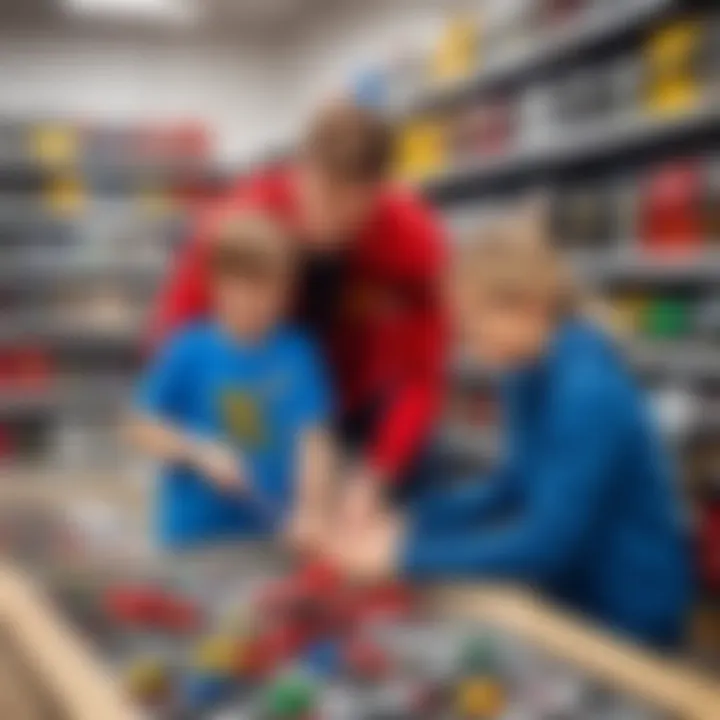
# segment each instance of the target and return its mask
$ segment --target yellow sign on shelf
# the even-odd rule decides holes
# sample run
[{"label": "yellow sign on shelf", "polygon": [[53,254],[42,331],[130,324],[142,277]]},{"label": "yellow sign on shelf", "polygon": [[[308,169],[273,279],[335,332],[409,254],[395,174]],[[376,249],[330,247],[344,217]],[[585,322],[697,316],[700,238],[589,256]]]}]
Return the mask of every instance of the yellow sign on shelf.
[{"label": "yellow sign on shelf", "polygon": [[73,127],[62,125],[35,126],[30,135],[30,148],[32,157],[43,164],[54,166],[76,164],[79,154],[79,140],[77,131]]},{"label": "yellow sign on shelf", "polygon": [[408,124],[399,135],[397,158],[398,173],[402,178],[410,180],[419,180],[441,169],[445,161],[445,143],[443,129],[441,124],[428,120],[422,120]]},{"label": "yellow sign on shelf", "polygon": [[465,16],[458,16],[451,19],[442,35],[431,65],[432,79],[443,82],[458,80],[469,75],[476,69],[478,58],[479,33],[477,23],[473,18]]},{"label": "yellow sign on shelf", "polygon": [[699,102],[702,96],[701,88],[699,84],[687,78],[680,77],[672,79],[663,79],[650,88],[647,101],[648,110],[655,115],[660,115],[687,112],[693,109]]},{"label": "yellow sign on shelf", "polygon": [[696,20],[680,20],[664,26],[653,34],[648,41],[646,47],[646,59],[651,68],[651,72],[660,72],[682,68],[690,71],[695,64],[695,59],[699,53],[702,40],[702,27]]}]

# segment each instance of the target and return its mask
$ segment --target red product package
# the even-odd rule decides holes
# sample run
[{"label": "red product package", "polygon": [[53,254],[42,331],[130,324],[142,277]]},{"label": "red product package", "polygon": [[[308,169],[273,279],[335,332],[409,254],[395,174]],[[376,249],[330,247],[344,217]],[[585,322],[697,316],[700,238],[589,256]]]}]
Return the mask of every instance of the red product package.
[{"label": "red product package", "polygon": [[695,253],[700,250],[704,242],[703,217],[703,176],[700,163],[696,160],[680,160],[663,165],[650,175],[642,185],[639,201],[638,225],[642,247],[650,253],[659,255]]}]

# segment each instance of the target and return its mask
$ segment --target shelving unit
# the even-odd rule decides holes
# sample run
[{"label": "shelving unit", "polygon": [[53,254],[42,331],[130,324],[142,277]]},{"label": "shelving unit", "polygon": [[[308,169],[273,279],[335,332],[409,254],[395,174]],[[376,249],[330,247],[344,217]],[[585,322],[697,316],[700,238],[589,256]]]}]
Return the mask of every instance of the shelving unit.
[{"label": "shelving unit", "polygon": [[564,25],[546,30],[527,43],[496,58],[490,58],[486,64],[468,78],[423,90],[404,107],[392,114],[397,121],[410,116],[440,110],[478,96],[499,86],[528,82],[569,62],[576,62],[585,54],[595,51],[604,44],[611,43],[637,32],[667,15],[676,4],[676,0],[630,0],[621,3],[615,2],[600,3],[593,7],[590,12],[570,20]]},{"label": "shelving unit", "polygon": [[600,159],[607,161],[616,157],[667,146],[674,142],[709,137],[716,141],[720,136],[720,105],[713,103],[688,113],[675,116],[653,118],[643,115],[619,117],[562,132],[539,144],[516,148],[512,152],[494,159],[469,163],[465,166],[451,168],[421,183],[420,187],[431,199],[444,205],[455,202],[476,198],[487,188],[514,178],[529,179],[531,183],[570,166],[582,166]]},{"label": "shelving unit", "polygon": [[[10,459],[15,463],[35,463],[34,455],[59,468],[67,465],[63,455],[73,455],[72,472],[83,470],[83,447],[94,454],[87,457],[88,472],[98,463],[115,461],[111,449],[118,444],[116,422],[132,391],[134,375],[141,361],[146,312],[176,244],[184,240],[193,214],[192,200],[201,200],[221,190],[233,176],[193,145],[183,157],[181,144],[169,150],[160,142],[161,157],[145,153],[143,138],[158,138],[158,128],[91,127],[35,118],[11,124],[12,143],[1,145],[12,154],[0,157],[0,462],[10,439]],[[45,150],[60,152],[60,156],[35,157],[42,132]]]}]

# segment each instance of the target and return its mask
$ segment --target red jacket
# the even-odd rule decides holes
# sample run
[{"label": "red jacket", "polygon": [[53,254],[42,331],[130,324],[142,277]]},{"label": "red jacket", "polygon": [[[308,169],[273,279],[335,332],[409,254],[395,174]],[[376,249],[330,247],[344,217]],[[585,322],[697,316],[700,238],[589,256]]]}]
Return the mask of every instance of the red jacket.
[{"label": "red jacket", "polygon": [[[445,257],[445,244],[439,225],[427,205],[407,191],[394,188],[384,191],[373,214],[352,244],[341,302],[341,322],[336,323],[326,341],[328,361],[333,370],[343,409],[350,412],[382,396],[387,400],[367,460],[390,478],[396,477],[420,449],[439,410],[444,371],[445,327],[439,288]],[[207,222],[212,222],[211,215],[182,252],[161,297],[155,318],[153,340],[157,342],[180,325],[207,312],[209,301],[208,281],[205,259]],[[222,204],[222,211],[247,205],[267,210],[292,228],[297,222],[298,214],[291,174],[285,169],[266,173],[239,185]]]}]

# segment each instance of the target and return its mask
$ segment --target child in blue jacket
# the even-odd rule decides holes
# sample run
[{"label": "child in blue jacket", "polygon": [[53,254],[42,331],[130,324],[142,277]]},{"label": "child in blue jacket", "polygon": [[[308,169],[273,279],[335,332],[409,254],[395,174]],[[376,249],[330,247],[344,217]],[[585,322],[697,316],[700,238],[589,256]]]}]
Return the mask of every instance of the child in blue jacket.
[{"label": "child in blue jacket", "polygon": [[129,434],[136,445],[162,463],[157,496],[156,534],[160,544],[171,549],[185,549],[208,543],[265,536],[283,530],[298,542],[308,541],[320,519],[332,454],[326,427],[330,411],[325,375],[312,345],[297,332],[284,326],[282,320],[293,284],[296,264],[292,247],[283,230],[266,217],[247,213],[217,219],[205,255],[212,281],[212,317],[180,331],[160,352],[147,370],[139,387]]},{"label": "child in blue jacket", "polygon": [[463,485],[436,490],[418,498],[405,522],[383,517],[358,543],[347,542],[335,552],[346,568],[362,576],[398,575],[415,580],[495,580],[527,583],[620,633],[663,648],[679,642],[691,597],[691,568],[685,514],[673,470],[637,386],[613,340],[583,314],[558,257],[547,246],[526,240],[506,227],[464,250],[453,280],[453,309],[468,354],[500,371],[507,432],[507,459],[495,475]]}]

